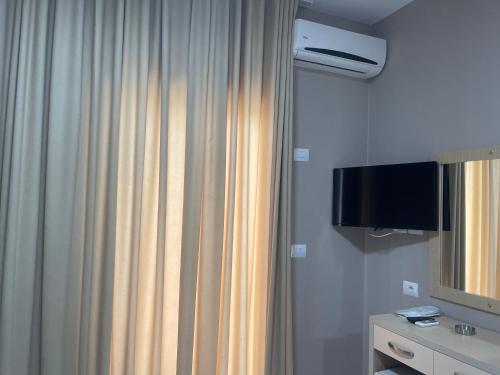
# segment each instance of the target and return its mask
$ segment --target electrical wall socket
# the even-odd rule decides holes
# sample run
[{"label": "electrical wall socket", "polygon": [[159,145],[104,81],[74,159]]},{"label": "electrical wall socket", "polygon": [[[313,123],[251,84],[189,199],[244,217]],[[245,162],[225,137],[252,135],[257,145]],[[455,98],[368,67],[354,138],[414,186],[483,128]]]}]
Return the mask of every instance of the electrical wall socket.
[{"label": "electrical wall socket", "polygon": [[294,258],[305,258],[307,254],[307,245],[305,244],[293,244],[291,248],[291,257]]},{"label": "electrical wall socket", "polygon": [[403,283],[403,294],[417,298],[418,298],[419,294],[419,290],[418,292],[419,287],[418,283],[412,282],[411,282],[404,280]]}]

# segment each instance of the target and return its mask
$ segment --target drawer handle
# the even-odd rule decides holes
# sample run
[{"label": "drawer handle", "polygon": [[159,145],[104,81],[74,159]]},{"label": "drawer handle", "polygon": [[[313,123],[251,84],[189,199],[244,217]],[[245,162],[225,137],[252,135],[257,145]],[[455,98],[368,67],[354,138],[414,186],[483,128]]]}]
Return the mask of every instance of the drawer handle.
[{"label": "drawer handle", "polygon": [[397,355],[398,355],[403,358],[408,359],[413,359],[414,357],[414,353],[410,351],[403,349],[393,343],[389,341],[388,344],[389,348]]}]

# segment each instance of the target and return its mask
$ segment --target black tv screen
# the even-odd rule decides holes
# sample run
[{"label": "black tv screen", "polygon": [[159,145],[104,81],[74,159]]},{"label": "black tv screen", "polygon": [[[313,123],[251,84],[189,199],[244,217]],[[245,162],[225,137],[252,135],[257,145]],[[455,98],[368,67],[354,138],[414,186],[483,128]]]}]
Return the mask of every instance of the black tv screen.
[{"label": "black tv screen", "polygon": [[417,163],[374,166],[333,169],[333,225],[338,226],[370,227],[375,228],[427,230],[436,231],[438,226],[438,166],[436,162]]}]

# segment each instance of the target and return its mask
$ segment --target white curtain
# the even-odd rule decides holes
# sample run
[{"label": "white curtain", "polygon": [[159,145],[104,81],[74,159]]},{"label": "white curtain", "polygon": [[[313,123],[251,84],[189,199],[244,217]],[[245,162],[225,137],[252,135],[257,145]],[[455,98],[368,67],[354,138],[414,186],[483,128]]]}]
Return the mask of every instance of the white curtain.
[{"label": "white curtain", "polygon": [[465,205],[467,222],[466,223],[466,292],[500,299],[500,164],[500,160],[483,160],[465,163],[465,186],[466,194]]},{"label": "white curtain", "polygon": [[109,345],[115,237],[116,175],[116,155],[117,127],[120,121],[121,55],[123,36],[119,1],[6,1],[0,2],[0,156],[1,160],[0,231],[0,374],[51,374],[104,373],[108,366],[107,349]]},{"label": "white curtain", "polygon": [[443,258],[447,260],[443,264],[443,280],[446,286],[461,290],[465,290],[466,274],[466,242],[465,238],[466,234],[466,180],[465,167],[466,163],[456,163],[445,166],[449,196],[449,230],[443,231]]},{"label": "white curtain", "polygon": [[291,33],[297,0],[7,0],[0,2],[0,374],[66,375],[71,374],[292,374],[289,227],[292,78]]}]

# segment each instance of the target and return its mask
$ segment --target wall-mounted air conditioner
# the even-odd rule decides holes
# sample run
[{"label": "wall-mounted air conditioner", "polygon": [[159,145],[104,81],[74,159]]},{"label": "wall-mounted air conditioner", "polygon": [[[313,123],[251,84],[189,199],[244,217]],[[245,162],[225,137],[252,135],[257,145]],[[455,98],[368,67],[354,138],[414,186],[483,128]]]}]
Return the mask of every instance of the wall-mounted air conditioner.
[{"label": "wall-mounted air conditioner", "polygon": [[353,77],[366,79],[371,78],[379,74],[385,65],[387,48],[385,40],[332,27],[300,19],[296,19],[294,27],[294,51],[295,65],[329,71]]}]

